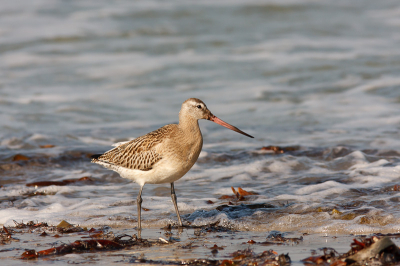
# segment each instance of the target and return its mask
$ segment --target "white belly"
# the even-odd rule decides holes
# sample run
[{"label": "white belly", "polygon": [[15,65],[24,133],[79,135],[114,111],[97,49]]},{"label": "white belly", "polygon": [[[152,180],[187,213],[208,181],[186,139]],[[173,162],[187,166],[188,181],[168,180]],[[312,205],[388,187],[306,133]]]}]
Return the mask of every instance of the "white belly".
[{"label": "white belly", "polygon": [[180,164],[173,161],[169,161],[165,159],[163,159],[157,163],[154,168],[148,171],[145,171],[130,169],[123,167],[116,167],[116,169],[112,169],[120,174],[124,178],[130,179],[142,186],[147,183],[148,184],[152,184],[171,183],[176,181],[182,177],[190,170],[191,166],[184,167]]}]

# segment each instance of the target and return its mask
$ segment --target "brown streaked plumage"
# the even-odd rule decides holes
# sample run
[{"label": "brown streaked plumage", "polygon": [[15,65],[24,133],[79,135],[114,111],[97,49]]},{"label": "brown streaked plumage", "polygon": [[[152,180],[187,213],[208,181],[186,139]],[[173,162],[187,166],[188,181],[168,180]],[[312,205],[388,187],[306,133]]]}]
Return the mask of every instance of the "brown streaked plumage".
[{"label": "brown streaked plumage", "polygon": [[139,237],[141,228],[141,206],[142,200],[141,195],[144,184],[148,183],[152,184],[171,183],[171,195],[178,218],[180,227],[183,225],[179,214],[174,187],[174,182],[179,179],[188,172],[197,160],[202,148],[203,142],[202,135],[198,123],[198,119],[207,119],[249,137],[253,137],[233,126],[221,120],[212,114],[201,100],[194,98],[190,98],[183,103],[179,115],[179,124],[173,124],[167,125],[131,141],[115,144],[116,147],[102,154],[92,156],[92,162],[99,164],[111,170],[118,172],[122,177],[130,179],[141,185],[137,199],[138,223]]}]

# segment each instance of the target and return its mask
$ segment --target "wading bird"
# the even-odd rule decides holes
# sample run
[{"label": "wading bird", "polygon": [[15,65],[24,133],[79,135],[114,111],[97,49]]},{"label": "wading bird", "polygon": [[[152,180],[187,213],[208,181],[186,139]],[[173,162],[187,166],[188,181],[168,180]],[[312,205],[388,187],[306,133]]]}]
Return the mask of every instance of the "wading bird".
[{"label": "wading bird", "polygon": [[171,187],[171,197],[173,202],[180,226],[183,226],[178,208],[174,186],[174,182],[184,176],[197,161],[203,145],[203,140],[198,121],[200,119],[206,119],[251,138],[252,136],[225,122],[213,115],[208,109],[204,102],[195,98],[190,98],[183,103],[179,115],[179,124],[169,124],[147,134],[130,141],[113,144],[116,147],[102,154],[97,154],[92,156],[92,162],[103,166],[120,174],[120,176],[134,181],[139,184],[140,188],[137,198],[138,230],[140,238],[141,222],[141,215],[142,193],[143,187],[146,183],[153,184],[170,183]]}]

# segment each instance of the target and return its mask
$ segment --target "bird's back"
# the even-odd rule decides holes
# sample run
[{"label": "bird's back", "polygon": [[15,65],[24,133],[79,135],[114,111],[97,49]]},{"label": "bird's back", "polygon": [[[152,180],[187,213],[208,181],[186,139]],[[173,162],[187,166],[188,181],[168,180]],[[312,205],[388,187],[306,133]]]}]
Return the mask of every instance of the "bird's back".
[{"label": "bird's back", "polygon": [[114,148],[102,154],[93,156],[92,162],[102,164],[100,165],[107,166],[104,164],[110,164],[110,168],[117,167],[122,167],[135,170],[148,171],[152,169],[155,164],[163,158],[162,154],[161,154],[157,147],[169,139],[174,130],[172,129],[177,126],[172,124],[160,128],[147,134],[130,141],[122,143]]}]

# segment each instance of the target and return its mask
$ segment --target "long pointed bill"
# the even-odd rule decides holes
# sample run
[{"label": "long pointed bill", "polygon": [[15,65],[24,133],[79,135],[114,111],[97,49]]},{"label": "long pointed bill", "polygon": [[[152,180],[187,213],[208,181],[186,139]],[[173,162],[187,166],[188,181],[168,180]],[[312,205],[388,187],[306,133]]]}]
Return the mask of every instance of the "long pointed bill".
[{"label": "long pointed bill", "polygon": [[251,138],[255,138],[254,137],[242,131],[236,127],[229,124],[225,122],[217,117],[213,115],[212,114],[208,120],[212,121],[218,124],[234,131],[244,135]]}]

